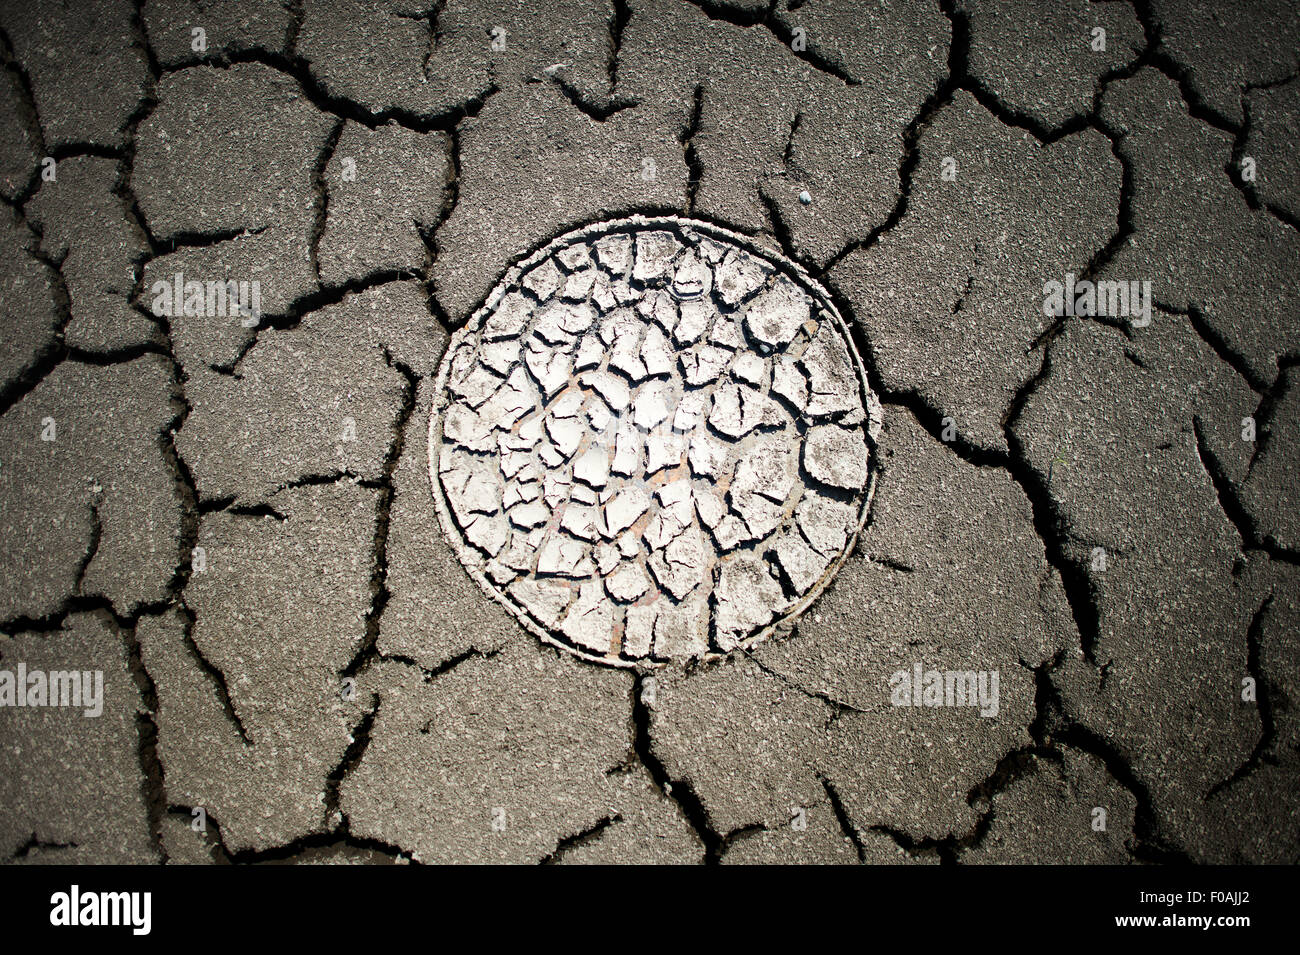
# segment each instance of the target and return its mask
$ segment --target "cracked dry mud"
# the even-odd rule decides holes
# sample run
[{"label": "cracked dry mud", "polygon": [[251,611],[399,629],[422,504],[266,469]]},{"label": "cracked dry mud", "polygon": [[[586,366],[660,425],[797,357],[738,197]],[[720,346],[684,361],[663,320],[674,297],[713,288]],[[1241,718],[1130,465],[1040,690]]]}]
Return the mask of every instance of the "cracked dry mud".
[{"label": "cracked dry mud", "polygon": [[438,380],[441,400],[430,422],[430,469],[443,526],[475,580],[538,635],[587,659],[623,665],[649,659],[691,661],[751,647],[815,598],[853,545],[867,513],[870,441],[879,433],[879,406],[868,389],[846,326],[825,295],[797,266],[746,247],[744,238],[696,221],[636,218],[607,223],[561,237],[514,269],[449,346]]},{"label": "cracked dry mud", "polygon": [[[680,863],[1294,862],[1300,860],[1300,286],[1300,212],[1294,146],[1300,120],[1300,9],[1272,0],[1240,12],[1197,0],[1116,2],[565,0],[540,13],[506,2],[88,0],[78,4],[0,1],[0,671],[102,671],[104,712],[0,705],[0,852],[8,862],[641,862]],[[1044,284],[1067,277],[1152,282],[1150,323],[1045,311]],[[998,674],[996,708],[894,705],[891,680],[914,669]],[[258,313],[155,307],[179,272],[183,281],[261,283]]]}]

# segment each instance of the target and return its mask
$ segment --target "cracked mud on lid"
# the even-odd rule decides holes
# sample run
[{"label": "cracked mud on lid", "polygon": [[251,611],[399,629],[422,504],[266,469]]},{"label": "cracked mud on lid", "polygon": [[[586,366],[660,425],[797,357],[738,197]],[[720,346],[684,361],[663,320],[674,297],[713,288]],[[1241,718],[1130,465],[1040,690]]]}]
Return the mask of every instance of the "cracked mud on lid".
[{"label": "cracked mud on lid", "polygon": [[511,270],[450,344],[438,378],[438,397],[430,425],[430,474],[439,519],[472,577],[540,637],[586,659],[626,666],[708,658],[751,645],[792,620],[821,592],[857,539],[871,498],[871,453],[881,416],[846,327],[827,295],[796,265],[729,232],[698,221],[634,218],[594,225],[560,237]]}]

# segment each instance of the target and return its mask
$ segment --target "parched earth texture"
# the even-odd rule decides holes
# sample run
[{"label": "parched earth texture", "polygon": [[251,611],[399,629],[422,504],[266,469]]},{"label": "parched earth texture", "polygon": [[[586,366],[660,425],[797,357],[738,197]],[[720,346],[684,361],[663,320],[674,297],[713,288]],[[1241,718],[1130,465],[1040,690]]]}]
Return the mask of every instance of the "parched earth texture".
[{"label": "parched earth texture", "polygon": [[[104,711],[0,705],[0,853],[7,862],[178,863],[680,862],[684,863],[1297,862],[1300,849],[1300,15],[1294,3],[656,0],[506,2],[0,1],[0,671],[102,671]],[[620,550],[604,516],[561,528],[581,542],[483,580],[540,587],[585,565],[545,628],[485,591],[465,542],[531,530],[493,499],[441,521],[436,496],[534,446],[483,448],[431,483],[430,438],[448,425],[444,356],[517,263],[574,230],[633,215],[705,222],[798,269],[844,320],[843,361],[862,361],[862,408],[819,423],[778,396],[775,365],[806,353],[819,322],[768,343],[738,310],[727,357],[698,413],[702,437],[732,437],[725,500],[704,505],[713,478],[679,463],[684,486],[638,471],[654,497]],[[676,416],[704,347],[671,337],[680,311],[644,346],[656,314],[648,274],[623,326],[592,344],[593,368],[556,372],[545,349],[581,347],[573,308],[498,360],[501,380],[586,395],[580,376],[661,359],[671,388],[644,405]],[[567,510],[534,515],[547,528],[607,499],[570,411],[544,439],[561,446]],[[997,675],[997,705],[899,705],[897,681],[919,671]],[[1150,284],[1149,314],[1050,306],[1048,287],[1073,281]],[[821,539],[799,522],[797,500],[826,476],[865,518]],[[175,281],[257,287],[257,308],[168,307]],[[743,560],[692,516],[648,526],[686,500],[756,541]],[[681,607],[709,587],[702,630],[680,623]],[[754,432],[787,442],[742,467]],[[810,453],[818,426],[851,434]],[[652,598],[676,613],[631,621]],[[593,301],[594,271],[567,301]],[[517,481],[510,507],[539,499]]]}]

